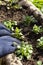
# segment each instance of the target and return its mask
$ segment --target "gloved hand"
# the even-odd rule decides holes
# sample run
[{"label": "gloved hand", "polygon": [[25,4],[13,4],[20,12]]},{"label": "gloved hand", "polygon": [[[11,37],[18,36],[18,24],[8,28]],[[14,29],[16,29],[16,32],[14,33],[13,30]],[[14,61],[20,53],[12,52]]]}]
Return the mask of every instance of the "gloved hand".
[{"label": "gloved hand", "polygon": [[6,28],[3,24],[0,23],[0,36],[9,35],[11,35],[12,32]]},{"label": "gloved hand", "polygon": [[[16,48],[16,46],[13,46],[13,42],[15,42],[19,44],[20,44],[20,41],[15,38],[13,38],[9,35],[11,35],[12,31],[8,30],[3,24],[0,24],[0,37],[1,35],[0,40],[0,57],[2,57],[10,53],[14,52],[14,51]],[[10,36],[7,36],[8,35]]]},{"label": "gloved hand", "polygon": [[14,41],[15,42],[19,44],[20,44],[20,41],[18,39],[10,37],[11,36],[3,36],[1,37],[0,38],[0,57],[2,57],[6,55],[15,51],[16,48],[17,47],[12,45]]}]

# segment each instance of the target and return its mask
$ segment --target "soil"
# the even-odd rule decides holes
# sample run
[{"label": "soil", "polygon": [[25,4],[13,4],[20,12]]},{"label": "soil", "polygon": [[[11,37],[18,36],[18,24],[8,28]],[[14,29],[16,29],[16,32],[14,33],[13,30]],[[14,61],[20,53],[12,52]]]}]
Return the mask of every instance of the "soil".
[{"label": "soil", "polygon": [[[15,9],[12,8],[12,9],[7,10],[6,6],[0,6],[0,22],[3,22],[5,20],[14,20],[18,21],[18,27],[22,28],[22,32],[24,35],[27,41],[31,42],[31,43],[33,46],[34,50],[32,55],[32,59],[30,60],[25,60],[27,59],[22,60],[23,65],[36,65],[37,60],[41,60],[43,63],[43,51],[38,49],[36,49],[36,42],[37,44],[36,40],[42,36],[43,36],[43,33],[37,34],[37,35],[34,33],[29,31],[31,31],[31,28],[33,24],[32,24],[29,26],[23,26],[25,25],[20,22],[23,21],[25,15],[31,15],[29,14],[28,13],[28,9],[26,7],[22,7],[24,8],[20,10],[19,8],[19,10]],[[37,25],[42,25],[40,23]]]}]

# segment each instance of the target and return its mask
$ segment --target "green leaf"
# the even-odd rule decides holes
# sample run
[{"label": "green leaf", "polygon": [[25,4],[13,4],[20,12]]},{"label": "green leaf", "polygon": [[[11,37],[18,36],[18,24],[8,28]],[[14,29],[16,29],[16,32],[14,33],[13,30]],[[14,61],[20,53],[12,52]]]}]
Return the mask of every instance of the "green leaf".
[{"label": "green leaf", "polygon": [[42,65],[42,61],[38,60],[40,61],[37,61],[37,65]]},{"label": "green leaf", "polygon": [[[27,60],[31,59],[32,53],[33,53],[33,48],[32,45],[27,43],[27,42],[22,41],[20,46],[20,48],[17,48],[16,52],[17,51],[17,53],[16,53],[19,56],[21,55],[23,58],[26,57],[27,58]],[[18,52],[19,50],[20,52]],[[20,53],[20,54],[19,53]],[[18,54],[19,54],[19,55]]]},{"label": "green leaf", "polygon": [[40,37],[40,39],[37,39],[37,48],[43,49],[43,37]]},{"label": "green leaf", "polygon": [[4,23],[3,23],[9,30],[14,31],[14,26],[17,25],[17,21],[13,21],[9,20],[8,21],[4,21]]},{"label": "green leaf", "polygon": [[41,26],[37,26],[36,23],[33,27],[33,30],[32,31],[37,34],[43,32],[43,28],[42,30]]}]

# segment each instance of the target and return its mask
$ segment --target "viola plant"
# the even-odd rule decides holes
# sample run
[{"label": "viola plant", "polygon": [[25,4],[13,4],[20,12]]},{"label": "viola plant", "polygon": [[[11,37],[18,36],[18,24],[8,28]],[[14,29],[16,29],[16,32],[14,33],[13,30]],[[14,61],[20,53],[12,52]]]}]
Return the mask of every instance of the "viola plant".
[{"label": "viola plant", "polygon": [[14,33],[12,33],[13,36],[19,39],[23,39],[24,37],[24,36],[21,31],[21,29],[20,29],[17,27],[16,26]]},{"label": "viola plant", "polygon": [[0,5],[6,5],[7,7],[7,9],[13,8],[18,9],[23,9],[21,8],[23,7],[18,4],[19,0],[0,0]]},{"label": "viola plant", "polygon": [[13,8],[18,9],[22,9],[22,6],[18,5],[20,4],[15,4],[13,7]]},{"label": "viola plant", "polygon": [[33,50],[33,48],[31,44],[27,44],[29,43],[27,42],[22,41],[20,45],[17,46],[17,50],[15,52],[20,59],[22,60],[23,58],[27,58],[27,60],[30,60],[32,56]]},{"label": "viola plant", "polygon": [[31,22],[32,23],[37,22],[37,20],[32,16],[26,16],[25,15],[24,20],[23,22],[25,26],[29,26]]},{"label": "viola plant", "polygon": [[33,30],[32,31],[37,34],[41,33],[42,31],[43,33],[43,28],[41,26],[37,26],[36,23],[33,27]]},{"label": "viola plant", "polygon": [[14,26],[17,25],[17,21],[13,21],[9,20],[10,21],[4,21],[4,24],[9,30],[14,31]]},{"label": "viola plant", "polygon": [[43,37],[39,38],[41,39],[37,39],[37,46],[35,47],[42,49],[43,49]]},{"label": "viola plant", "polygon": [[38,60],[37,63],[37,65],[43,65],[41,60]]},{"label": "viola plant", "polygon": [[13,3],[16,3],[20,0],[5,0],[5,1]]}]

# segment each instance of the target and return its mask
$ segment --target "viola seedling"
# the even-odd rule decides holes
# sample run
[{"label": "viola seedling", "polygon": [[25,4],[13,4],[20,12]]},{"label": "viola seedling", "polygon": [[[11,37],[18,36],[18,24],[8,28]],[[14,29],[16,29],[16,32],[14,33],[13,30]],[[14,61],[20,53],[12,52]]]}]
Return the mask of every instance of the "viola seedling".
[{"label": "viola seedling", "polygon": [[36,23],[33,27],[33,30],[32,31],[37,34],[41,33],[42,31],[43,33],[43,28],[42,30],[41,26],[37,26]]},{"label": "viola seedling", "polygon": [[43,65],[41,60],[38,60],[37,63],[37,65]]},{"label": "viola seedling", "polygon": [[14,33],[12,33],[13,36],[19,39],[23,39],[24,37],[24,36],[21,31],[21,29],[20,29],[17,27],[16,26]]},{"label": "viola seedling", "polygon": [[41,39],[37,39],[37,46],[35,47],[42,49],[43,49],[43,37],[39,38]]},{"label": "viola seedling", "polygon": [[23,20],[24,25],[29,26],[32,21],[33,23],[38,21],[36,20],[35,19],[33,16],[25,16],[24,21]]},{"label": "viola seedling", "polygon": [[23,7],[18,4],[19,0],[4,0],[9,3],[7,3],[7,8],[11,9],[9,8],[11,7],[12,8],[19,9],[23,9],[21,8]]},{"label": "viola seedling", "polygon": [[21,60],[25,57],[27,58],[27,60],[31,59],[32,54],[33,52],[33,48],[31,44],[27,44],[29,43],[27,42],[22,41],[20,45],[17,46],[17,49],[15,53],[17,54],[17,57],[18,55]]},{"label": "viola seedling", "polygon": [[14,31],[14,25],[17,25],[17,21],[13,21],[9,20],[10,21],[4,21],[4,24],[9,30]]}]

